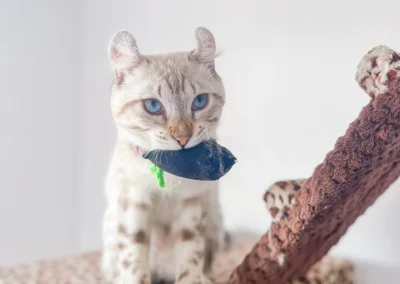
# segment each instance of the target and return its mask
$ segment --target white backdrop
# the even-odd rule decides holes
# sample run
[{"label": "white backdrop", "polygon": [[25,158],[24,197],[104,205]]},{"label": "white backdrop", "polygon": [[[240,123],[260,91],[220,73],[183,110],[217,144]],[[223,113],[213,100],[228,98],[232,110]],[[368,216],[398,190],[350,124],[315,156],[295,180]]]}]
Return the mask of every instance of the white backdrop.
[{"label": "white backdrop", "polygon": [[[113,33],[123,28],[129,29],[135,36],[143,54],[193,49],[194,45],[193,29],[198,26],[207,26],[214,34],[218,45],[224,52],[215,64],[226,85],[227,102],[220,131],[221,144],[230,148],[240,161],[223,181],[221,197],[228,229],[252,230],[260,233],[266,230],[270,221],[262,201],[262,195],[267,185],[278,179],[308,177],[363,107],[368,101],[368,97],[357,85],[354,79],[356,67],[361,57],[372,47],[378,44],[386,44],[400,51],[397,32],[400,21],[396,11],[400,8],[400,1],[323,1],[271,1],[249,0],[244,3],[225,0],[214,1],[206,0],[199,2],[183,0],[159,1],[112,1],[86,0],[83,8],[83,25],[79,25],[72,19],[77,45],[83,48],[64,51],[63,57],[69,64],[82,55],[81,68],[52,83],[59,88],[57,96],[67,93],[63,98],[71,104],[57,112],[59,120],[69,119],[77,126],[69,134],[59,135],[51,141],[43,137],[47,132],[38,132],[36,138],[45,143],[39,153],[19,153],[18,162],[34,159],[38,154],[54,160],[54,153],[44,146],[56,144],[61,147],[68,147],[69,153],[57,150],[68,158],[75,157],[74,163],[65,163],[66,170],[69,165],[70,180],[57,189],[49,185],[41,186],[45,176],[31,183],[30,192],[40,209],[52,215],[51,208],[43,207],[44,199],[56,201],[64,193],[69,195],[61,198],[75,201],[79,206],[75,207],[65,203],[61,207],[70,210],[71,215],[62,220],[71,225],[79,225],[68,245],[58,242],[65,249],[94,250],[101,246],[101,221],[104,204],[103,195],[103,179],[115,137],[108,104],[112,73],[107,60],[107,44]],[[346,236],[332,252],[336,254],[362,260],[367,263],[397,265],[400,261],[400,227],[394,217],[400,214],[398,182],[351,228]],[[25,206],[7,198],[1,201],[1,215],[7,213],[7,218],[23,218],[27,212]],[[21,196],[27,189],[27,184],[8,184],[8,192]],[[51,225],[54,229],[62,226],[56,219],[36,223],[38,232]],[[42,168],[50,168],[52,175],[67,175],[43,157]],[[12,247],[23,244],[22,239],[7,240]],[[31,249],[22,257],[37,256],[39,251]],[[80,145],[78,150],[66,143],[77,143],[78,136]],[[31,96],[21,91],[19,95],[23,98]],[[61,47],[51,45],[52,53]],[[47,70],[40,65],[39,73]],[[66,35],[62,42],[70,42]],[[76,99],[78,95],[81,100],[79,104]]]},{"label": "white backdrop", "polygon": [[0,84],[1,88],[0,125],[1,132],[0,151],[0,265],[12,264],[61,255],[77,250],[79,245],[78,228],[79,217],[77,203],[80,186],[80,139],[81,113],[80,109],[81,55],[81,42],[80,33],[83,23],[83,11],[78,0],[68,0],[56,1],[48,0],[26,1],[0,1]]}]

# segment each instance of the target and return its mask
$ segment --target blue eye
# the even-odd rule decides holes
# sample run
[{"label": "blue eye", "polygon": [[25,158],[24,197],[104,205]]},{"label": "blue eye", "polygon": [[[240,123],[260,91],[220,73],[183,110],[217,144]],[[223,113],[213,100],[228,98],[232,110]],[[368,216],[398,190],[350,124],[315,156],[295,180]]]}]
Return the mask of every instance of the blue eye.
[{"label": "blue eye", "polygon": [[208,103],[208,94],[204,93],[206,94],[201,94],[196,96],[193,101],[192,105],[192,109],[195,110],[200,110],[206,107]]},{"label": "blue eye", "polygon": [[151,114],[158,114],[160,113],[162,109],[162,105],[160,101],[156,99],[148,99],[144,100],[144,106],[147,112],[148,112]]}]

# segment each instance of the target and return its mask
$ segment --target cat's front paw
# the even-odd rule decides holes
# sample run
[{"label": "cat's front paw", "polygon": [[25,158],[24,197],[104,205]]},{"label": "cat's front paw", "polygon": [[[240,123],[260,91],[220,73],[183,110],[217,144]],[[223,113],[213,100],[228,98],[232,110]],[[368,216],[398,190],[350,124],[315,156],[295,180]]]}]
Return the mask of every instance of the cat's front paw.
[{"label": "cat's front paw", "polygon": [[118,278],[119,273],[117,271],[115,263],[116,263],[117,255],[115,250],[111,249],[104,249],[102,257],[101,268],[102,277],[103,277],[105,284],[111,284],[116,282]]},{"label": "cat's front paw", "polygon": [[279,222],[283,218],[287,217],[288,213],[290,209],[294,203],[294,198],[295,194],[301,187],[306,180],[298,180],[280,181],[275,183],[268,188],[264,196],[264,200],[266,204],[267,209],[272,217],[274,222]]},{"label": "cat's front paw", "polygon": [[122,273],[122,275],[114,282],[111,283],[116,284],[151,284],[151,281],[149,276],[145,274],[131,273]]},{"label": "cat's front paw", "polygon": [[400,55],[386,46],[381,45],[374,48],[367,53],[361,60],[357,67],[356,80],[364,91],[374,100],[378,95],[386,93],[388,90],[388,83],[400,76]]}]

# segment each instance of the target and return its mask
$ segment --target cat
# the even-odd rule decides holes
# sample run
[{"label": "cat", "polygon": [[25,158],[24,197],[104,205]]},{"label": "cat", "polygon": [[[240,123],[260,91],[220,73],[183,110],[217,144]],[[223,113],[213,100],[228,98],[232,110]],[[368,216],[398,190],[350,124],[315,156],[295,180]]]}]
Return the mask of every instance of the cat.
[{"label": "cat", "polygon": [[221,79],[215,70],[214,61],[216,54],[215,39],[211,32],[205,28],[200,27],[195,30],[197,47],[191,51],[146,56],[140,53],[134,38],[130,33],[124,30],[114,35],[109,46],[109,58],[114,68],[114,79],[111,93],[111,110],[117,131],[117,141],[106,179],[105,187],[107,202],[103,225],[104,248],[102,262],[102,269],[106,282],[113,283],[145,284],[150,283],[212,283],[207,276],[214,253],[225,245],[223,222],[218,195],[218,181],[199,181],[180,178],[165,173],[166,189],[157,187],[157,180],[150,170],[151,163],[141,157],[143,153],[154,149],[167,150],[176,150],[192,147],[208,139],[216,139],[216,132],[225,100],[225,90]]}]

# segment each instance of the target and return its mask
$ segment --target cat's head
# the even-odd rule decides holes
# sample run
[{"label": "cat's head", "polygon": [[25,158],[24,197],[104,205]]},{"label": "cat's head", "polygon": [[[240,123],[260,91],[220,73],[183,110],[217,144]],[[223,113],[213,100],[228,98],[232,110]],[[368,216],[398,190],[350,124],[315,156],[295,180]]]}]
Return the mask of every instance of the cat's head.
[{"label": "cat's head", "polygon": [[133,36],[128,31],[120,31],[112,38],[109,48],[109,57],[114,66],[115,77],[112,89],[111,106],[113,116],[118,129],[119,139],[132,143],[146,150],[160,149],[167,150],[175,150],[192,147],[203,141],[216,136],[216,130],[221,114],[225,99],[225,94],[223,84],[214,67],[214,61],[216,48],[214,38],[210,31],[204,28],[198,28],[194,31],[197,42],[197,48],[189,52],[172,53],[147,56],[140,53]]}]

